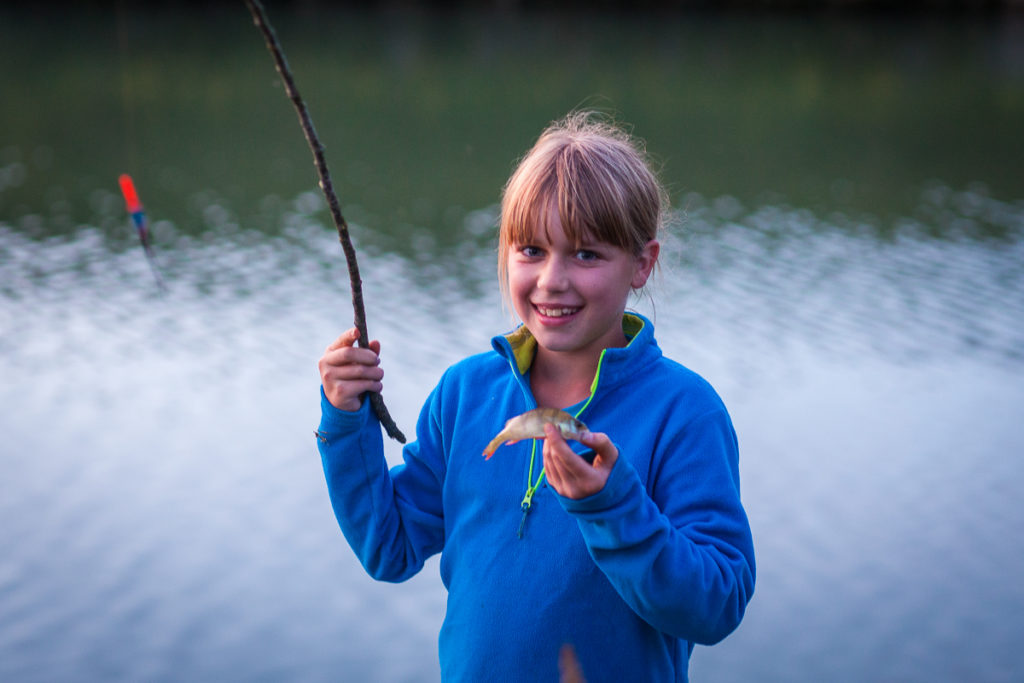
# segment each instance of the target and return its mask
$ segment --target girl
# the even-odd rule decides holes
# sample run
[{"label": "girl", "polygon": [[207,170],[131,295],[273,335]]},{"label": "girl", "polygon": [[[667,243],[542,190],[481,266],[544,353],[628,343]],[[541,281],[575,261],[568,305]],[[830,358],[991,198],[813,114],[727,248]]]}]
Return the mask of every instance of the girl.
[{"label": "girl", "polygon": [[[588,681],[686,681],[688,660],[695,643],[714,644],[737,628],[754,588],[754,560],[751,534],[739,493],[737,441],[727,410],[708,382],[660,353],[650,320],[625,310],[630,293],[643,287],[657,262],[665,195],[638,148],[624,132],[580,112],[550,126],[519,165],[504,189],[499,238],[499,273],[502,290],[523,323],[513,332],[493,338],[492,349],[449,367],[421,411],[415,442],[404,448],[404,463],[388,471],[383,455],[381,429],[361,394],[382,389],[378,341],[358,349],[355,329],[342,334],[321,357],[322,413],[318,440],[332,505],[344,535],[371,577],[401,582],[419,571],[429,556],[441,552],[440,574],[449,596],[438,643],[443,681],[556,681],[559,648],[572,645]],[[538,406],[562,408],[584,422],[592,432],[571,445],[548,425],[544,441],[528,440],[504,446],[488,461],[480,453],[508,419]],[[595,453],[592,464],[576,453],[586,448]]]}]

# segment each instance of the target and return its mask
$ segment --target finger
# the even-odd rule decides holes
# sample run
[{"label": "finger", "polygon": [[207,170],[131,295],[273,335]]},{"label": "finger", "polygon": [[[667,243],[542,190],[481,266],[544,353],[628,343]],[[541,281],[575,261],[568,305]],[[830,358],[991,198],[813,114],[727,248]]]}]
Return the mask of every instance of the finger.
[{"label": "finger", "polygon": [[567,470],[579,472],[591,467],[590,463],[587,462],[570,448],[566,440],[558,429],[552,425],[548,424],[545,428],[546,443],[550,443],[553,455],[557,456],[559,460]]},{"label": "finger", "polygon": [[360,342],[361,335],[355,327],[356,335],[352,345],[360,348],[369,349],[378,354],[380,350],[380,342],[377,340],[370,340],[368,343],[364,344]]},{"label": "finger", "polygon": [[594,450],[597,454],[594,463],[595,466],[608,468],[614,463],[618,456],[618,449],[606,434],[599,432],[588,432],[582,435],[580,441],[585,445]]},{"label": "finger", "polygon": [[573,455],[564,455],[557,447],[545,448],[544,455],[544,462],[545,472],[550,484],[556,492],[568,498],[578,498],[585,497],[594,488],[587,480],[593,476],[593,471],[587,472],[580,472],[574,466],[571,459],[577,457]]},{"label": "finger", "polygon": [[361,404],[361,397],[365,392],[379,393],[383,391],[382,379],[385,372],[379,367],[347,364],[338,366],[328,366],[322,373],[321,381],[325,395],[334,406],[347,411],[355,411],[359,409]]},{"label": "finger", "polygon": [[[545,431],[544,463],[546,475],[552,487],[563,497],[579,499],[595,494],[603,488],[609,475],[610,465],[600,468],[587,462],[571,449],[555,428],[546,426]],[[608,439],[606,444],[599,438],[591,440],[594,446],[600,446],[604,451],[606,457],[613,457],[614,447]],[[597,451],[600,458],[601,451]]]},{"label": "finger", "polygon": [[371,366],[359,364],[350,364],[330,366],[325,373],[324,377],[329,380],[352,381],[358,381],[362,380],[378,382],[382,380],[384,375],[384,369],[376,365]]},{"label": "finger", "polygon": [[365,366],[375,366],[380,364],[379,356],[377,352],[371,349],[351,346],[342,346],[342,347],[326,351],[322,359],[322,363],[331,366],[340,366],[350,364],[355,364]]},{"label": "finger", "polygon": [[326,348],[326,352],[334,351],[334,350],[345,347],[350,347],[354,345],[359,336],[359,331],[357,328],[353,327],[344,332],[333,342]]},{"label": "finger", "polygon": [[383,384],[378,381],[366,380],[350,381],[346,385],[346,395],[356,396],[360,396],[365,393],[369,392],[374,393],[382,393],[383,389]]},{"label": "finger", "polygon": [[582,470],[589,469],[590,465],[572,451],[557,428],[549,424],[545,428],[545,441],[543,450],[545,469],[549,467],[558,481],[570,481],[585,476]]},{"label": "finger", "polygon": [[358,411],[362,403],[361,396],[367,392],[374,392],[379,393],[382,389],[381,382],[357,381],[340,384],[324,384],[324,392],[330,402],[339,409],[351,412]]},{"label": "finger", "polygon": [[553,446],[561,444],[562,445],[567,445],[564,438],[561,434],[560,430],[551,423],[546,423],[542,426],[545,433],[545,441]]}]

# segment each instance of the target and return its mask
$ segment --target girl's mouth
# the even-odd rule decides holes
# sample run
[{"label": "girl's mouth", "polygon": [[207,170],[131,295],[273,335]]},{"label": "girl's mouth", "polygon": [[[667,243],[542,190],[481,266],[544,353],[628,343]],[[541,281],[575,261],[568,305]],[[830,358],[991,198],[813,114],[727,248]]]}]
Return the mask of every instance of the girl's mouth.
[{"label": "girl's mouth", "polygon": [[549,318],[565,318],[571,316],[579,311],[583,307],[575,306],[566,306],[548,305],[534,304],[534,308],[541,316]]}]

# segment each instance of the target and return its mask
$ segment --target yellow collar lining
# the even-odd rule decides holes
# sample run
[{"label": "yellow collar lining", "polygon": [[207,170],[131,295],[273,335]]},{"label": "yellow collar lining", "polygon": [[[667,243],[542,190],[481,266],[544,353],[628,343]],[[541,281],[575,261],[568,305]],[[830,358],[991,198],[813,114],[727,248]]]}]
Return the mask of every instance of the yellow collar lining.
[{"label": "yellow collar lining", "polygon": [[[524,325],[520,325],[517,329],[507,335],[506,338],[512,350],[516,363],[516,367],[521,375],[525,375],[531,365],[536,352],[537,342],[528,328]],[[623,331],[629,339],[630,344],[644,327],[644,320],[636,315],[629,313],[624,313],[622,323]]]}]

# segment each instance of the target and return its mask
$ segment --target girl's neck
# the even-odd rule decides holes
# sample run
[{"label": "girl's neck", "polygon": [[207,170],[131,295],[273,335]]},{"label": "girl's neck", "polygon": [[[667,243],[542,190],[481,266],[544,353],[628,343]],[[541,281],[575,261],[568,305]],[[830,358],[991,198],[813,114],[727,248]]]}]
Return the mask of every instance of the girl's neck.
[{"label": "girl's neck", "polygon": [[539,407],[564,408],[575,404],[589,397],[600,354],[593,356],[578,356],[553,352],[538,347],[531,366],[530,377],[531,389]]}]

